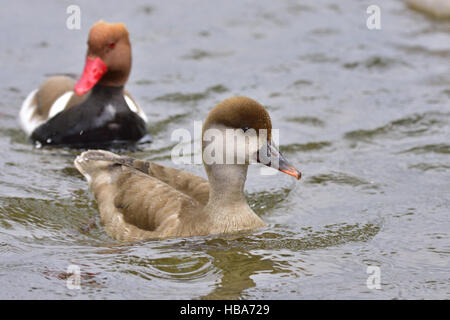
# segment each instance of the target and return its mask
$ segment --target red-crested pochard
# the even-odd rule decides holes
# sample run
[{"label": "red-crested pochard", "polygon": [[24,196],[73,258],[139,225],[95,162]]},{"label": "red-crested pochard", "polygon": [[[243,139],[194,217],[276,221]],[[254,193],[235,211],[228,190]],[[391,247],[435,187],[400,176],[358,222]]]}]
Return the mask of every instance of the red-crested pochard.
[{"label": "red-crested pochard", "polygon": [[124,24],[120,23],[111,24],[99,20],[91,29],[89,35],[85,67],[81,77],[76,83],[72,78],[65,76],[54,76],[48,79],[37,89],[31,92],[22,104],[20,115],[20,121],[23,128],[32,141],[45,145],[81,147],[103,146],[116,141],[125,142],[133,142],[137,141],[147,134],[147,117],[143,111],[124,88],[130,72],[132,60],[130,42],[128,32]]},{"label": "red-crested pochard", "polygon": [[[117,240],[128,241],[155,238],[180,237],[230,233],[264,227],[265,223],[255,214],[249,206],[244,195],[244,188],[250,156],[260,162],[262,151],[269,159],[263,163],[269,166],[273,163],[278,163],[277,169],[300,180],[301,173],[291,165],[278,151],[272,142],[271,135],[272,127],[269,115],[265,108],[252,99],[244,97],[232,97],[220,103],[211,110],[203,126],[202,137],[203,162],[208,176],[208,180],[184,171],[100,150],[90,150],[83,153],[75,159],[74,164],[87,180],[90,188],[98,204],[101,222],[108,234]],[[244,135],[248,132],[261,143],[256,148],[251,146],[248,139],[238,139],[243,145],[236,147],[245,149],[245,160],[222,164],[206,161],[205,154],[212,140],[225,138],[227,129],[231,129],[239,135]],[[216,135],[211,139],[206,137],[207,131]],[[231,140],[224,139],[222,146],[226,147]],[[232,152],[233,160],[236,153],[233,142]],[[265,129],[266,135],[258,133]]]}]

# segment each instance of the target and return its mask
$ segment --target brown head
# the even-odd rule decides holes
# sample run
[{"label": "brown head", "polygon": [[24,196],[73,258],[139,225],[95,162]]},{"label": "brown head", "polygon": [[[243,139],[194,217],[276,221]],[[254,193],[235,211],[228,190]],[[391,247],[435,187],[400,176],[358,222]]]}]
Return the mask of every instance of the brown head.
[{"label": "brown head", "polygon": [[229,128],[242,129],[253,129],[258,132],[262,129],[267,129],[267,140],[271,141],[271,134],[272,126],[270,116],[265,108],[255,100],[241,96],[236,96],[227,99],[216,105],[209,113],[204,125],[204,128],[209,126],[213,123],[219,123]]},{"label": "brown head", "polygon": [[[209,164],[205,160],[205,156],[211,143],[207,142],[216,140],[216,134],[221,137],[223,142],[224,158],[229,150],[226,145],[230,143],[225,133],[227,129],[233,129],[236,136],[232,138],[233,140],[232,158],[239,162],[239,148],[242,147],[244,158],[239,164],[250,164],[253,156],[257,162],[276,168],[281,171],[300,179],[301,173],[291,165],[277,149],[272,140],[272,125],[270,117],[266,109],[255,100],[241,96],[237,96],[224,100],[213,108],[208,115],[203,126],[202,141],[203,157],[205,164]],[[252,138],[255,142],[251,144]]]},{"label": "brown head", "polygon": [[107,86],[123,86],[126,82],[130,73],[132,60],[131,53],[131,46],[128,32],[124,24],[118,23],[113,24],[100,21],[93,25],[90,31],[88,41],[88,46],[85,69],[82,76],[75,86],[75,91],[78,95],[82,95],[91,89],[97,83]]}]

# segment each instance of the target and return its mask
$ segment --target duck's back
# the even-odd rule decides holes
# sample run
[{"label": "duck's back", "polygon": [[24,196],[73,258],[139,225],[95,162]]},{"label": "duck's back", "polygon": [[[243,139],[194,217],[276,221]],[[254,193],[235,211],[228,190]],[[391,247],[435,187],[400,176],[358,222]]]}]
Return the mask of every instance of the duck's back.
[{"label": "duck's back", "polygon": [[118,240],[133,240],[179,236],[187,236],[191,232],[185,222],[192,221],[192,216],[200,213],[208,200],[209,185],[206,180],[186,172],[127,157],[121,157],[106,151],[86,151],[75,160],[75,165],[87,179],[91,189],[98,203],[101,221],[108,234]]},{"label": "duck's back", "polygon": [[21,125],[25,132],[29,135],[39,126],[60,112],[83,102],[89,95],[88,94],[81,96],[75,95],[73,91],[75,80],[67,76],[61,75],[57,75],[49,78],[37,89],[33,90],[27,97],[22,104],[19,117]]},{"label": "duck's back", "polygon": [[[137,141],[146,134],[146,121],[136,112],[132,111],[128,104],[125,93],[122,87],[115,88],[109,87],[96,86],[81,103],[74,105],[71,103],[49,118],[32,131],[30,138],[34,141],[38,141],[42,144],[55,145],[65,145],[73,147],[100,147],[114,142],[133,141]],[[53,103],[56,104],[67,95],[71,94],[75,96],[72,91],[65,94]],[[74,99],[68,96],[69,102]]]}]

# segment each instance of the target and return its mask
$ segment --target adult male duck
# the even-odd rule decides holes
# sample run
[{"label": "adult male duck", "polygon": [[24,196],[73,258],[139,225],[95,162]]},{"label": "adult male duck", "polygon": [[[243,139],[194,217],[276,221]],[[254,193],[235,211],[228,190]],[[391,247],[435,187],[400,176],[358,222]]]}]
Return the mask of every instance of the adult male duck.
[{"label": "adult male duck", "polygon": [[124,24],[120,23],[111,24],[99,20],[90,30],[85,68],[81,77],[76,83],[72,78],[65,76],[54,76],[46,80],[39,89],[32,91],[24,101],[20,113],[20,121],[23,128],[32,141],[45,145],[80,147],[103,146],[115,142],[135,142],[142,138],[147,132],[146,128],[147,118],[143,111],[124,88],[130,72],[132,60],[129,34]]},{"label": "adult male duck", "polygon": [[[247,203],[244,193],[244,185],[246,180],[248,165],[252,163],[251,159],[277,169],[300,180],[301,173],[286,160],[273,143],[271,137],[271,121],[267,110],[254,100],[244,97],[234,97],[221,102],[211,110],[203,126],[202,138],[203,160],[208,180],[181,170],[100,150],[93,150],[82,153],[74,162],[76,167],[86,178],[98,204],[101,222],[109,235],[118,240],[129,241],[152,238],[182,237],[230,233],[264,227],[265,223],[256,215]],[[236,159],[236,161],[210,161],[208,154],[220,154],[222,146],[224,150],[222,159]],[[212,141],[217,142],[218,148],[212,151],[211,146]],[[237,136],[228,136],[229,129],[234,131]],[[235,144],[235,137],[239,138]]]}]

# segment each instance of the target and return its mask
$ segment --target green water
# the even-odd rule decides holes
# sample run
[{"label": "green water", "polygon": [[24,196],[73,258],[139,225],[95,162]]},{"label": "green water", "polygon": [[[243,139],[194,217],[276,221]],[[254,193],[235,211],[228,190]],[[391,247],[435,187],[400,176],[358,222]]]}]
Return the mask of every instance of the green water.
[{"label": "green water", "polygon": [[[109,1],[107,5],[86,1],[54,1],[34,3],[27,1],[2,2],[0,13],[1,40],[0,55],[0,150],[0,298],[63,299],[79,298],[178,299],[373,299],[450,298],[449,246],[450,176],[450,21],[432,19],[406,7],[402,1],[380,1],[382,30],[370,31],[366,28],[366,2],[362,1],[231,1],[182,1],[164,4],[156,1]],[[193,122],[202,120],[216,103],[232,95],[245,95],[260,101],[270,111],[274,128],[280,129],[280,149],[304,174],[299,182],[286,175],[261,176],[258,167],[251,167],[246,186],[249,203],[269,226],[259,231],[224,237],[202,237],[120,244],[107,236],[99,223],[97,207],[84,181],[73,165],[76,150],[34,148],[19,127],[17,118],[22,99],[48,75],[61,72],[79,74],[83,67],[88,28],[99,19],[125,22],[133,44],[133,68],[127,87],[148,115],[154,141],[126,154],[174,167],[170,155],[175,142],[170,139],[174,129],[183,128],[193,131]],[[82,12],[81,30],[66,29],[66,7],[78,3]],[[79,265],[81,272],[81,290],[71,290],[66,287],[68,265]],[[367,266],[380,266],[381,290],[367,288]],[[180,165],[175,166],[205,177],[201,165]]]}]

